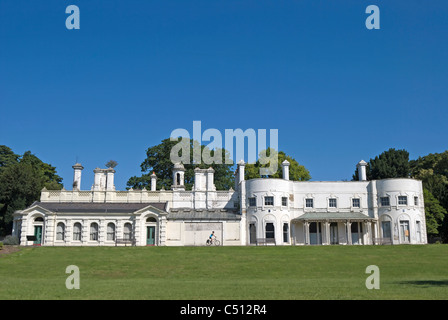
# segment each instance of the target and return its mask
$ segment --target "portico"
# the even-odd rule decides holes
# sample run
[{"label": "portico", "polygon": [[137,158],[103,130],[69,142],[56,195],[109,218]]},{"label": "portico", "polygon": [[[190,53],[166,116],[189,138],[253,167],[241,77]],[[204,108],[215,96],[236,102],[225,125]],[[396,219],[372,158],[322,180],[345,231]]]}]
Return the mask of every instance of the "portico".
[{"label": "portico", "polygon": [[297,218],[291,220],[295,231],[294,238],[296,244],[309,245],[320,244],[324,245],[337,244],[373,244],[376,220],[361,213],[353,212],[347,212],[343,213],[339,212],[314,212],[310,213],[306,213]]}]

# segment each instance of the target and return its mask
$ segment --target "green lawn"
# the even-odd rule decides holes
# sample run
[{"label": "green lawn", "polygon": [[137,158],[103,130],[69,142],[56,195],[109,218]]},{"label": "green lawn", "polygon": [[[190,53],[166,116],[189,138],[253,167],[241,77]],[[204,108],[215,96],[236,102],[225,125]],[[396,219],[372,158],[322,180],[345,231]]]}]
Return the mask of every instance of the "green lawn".
[{"label": "green lawn", "polygon": [[[251,299],[255,300],[266,299],[448,299],[448,245],[435,245],[417,246],[404,245],[400,246],[356,246],[236,247],[27,247],[18,252],[0,257],[0,299]],[[80,271],[80,289],[67,290],[65,286],[66,275],[65,270],[68,265],[77,265]],[[368,290],[365,286],[367,275],[364,270],[370,265],[377,265],[380,270],[380,290]]]}]

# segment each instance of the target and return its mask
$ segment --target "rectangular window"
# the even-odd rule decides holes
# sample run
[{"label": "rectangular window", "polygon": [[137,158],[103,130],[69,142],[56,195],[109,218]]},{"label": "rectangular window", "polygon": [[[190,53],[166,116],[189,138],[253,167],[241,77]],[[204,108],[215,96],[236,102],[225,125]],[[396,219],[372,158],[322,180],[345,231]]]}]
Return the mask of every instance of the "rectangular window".
[{"label": "rectangular window", "polygon": [[305,200],[305,207],[308,208],[313,208],[314,204],[313,206],[313,200],[312,198],[308,198],[306,199]]},{"label": "rectangular window", "polygon": [[337,199],[335,198],[330,198],[329,201],[329,207],[332,208],[336,208],[337,206]]},{"label": "rectangular window", "polygon": [[418,206],[418,198],[416,195],[414,198],[414,205],[417,206]]},{"label": "rectangular window", "polygon": [[360,199],[358,198],[353,198],[352,201],[352,207],[355,208],[360,208]]},{"label": "rectangular window", "polygon": [[249,206],[251,207],[255,207],[256,205],[256,198],[254,197],[250,197],[249,200]]},{"label": "rectangular window", "polygon": [[398,204],[401,205],[407,205],[407,196],[398,196]]},{"label": "rectangular window", "polygon": [[390,206],[390,202],[389,197],[380,197],[380,200],[381,206]]},{"label": "rectangular window", "polygon": [[274,197],[270,196],[266,196],[265,199],[265,205],[272,205],[270,206],[274,205]]},{"label": "rectangular window", "polygon": [[282,197],[282,206],[287,206],[287,202],[288,198],[286,197]]}]

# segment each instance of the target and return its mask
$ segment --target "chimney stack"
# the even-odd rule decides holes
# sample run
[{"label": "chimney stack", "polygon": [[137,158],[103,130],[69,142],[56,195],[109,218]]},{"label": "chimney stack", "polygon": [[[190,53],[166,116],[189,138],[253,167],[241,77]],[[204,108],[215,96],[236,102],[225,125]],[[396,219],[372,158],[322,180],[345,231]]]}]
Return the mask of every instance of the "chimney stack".
[{"label": "chimney stack", "polygon": [[80,190],[81,188],[81,173],[84,168],[80,163],[77,163],[71,167],[74,169],[73,188],[73,190]]},{"label": "chimney stack", "polygon": [[367,180],[366,169],[367,163],[363,160],[361,160],[357,165],[358,173],[358,177],[359,181],[365,181]]},{"label": "chimney stack", "polygon": [[282,163],[282,175],[283,179],[288,180],[289,180],[289,169],[290,163],[285,159]]},{"label": "chimney stack", "polygon": [[154,171],[153,172],[150,177],[151,181],[150,183],[151,185],[151,191],[156,191],[156,183],[157,177]]}]

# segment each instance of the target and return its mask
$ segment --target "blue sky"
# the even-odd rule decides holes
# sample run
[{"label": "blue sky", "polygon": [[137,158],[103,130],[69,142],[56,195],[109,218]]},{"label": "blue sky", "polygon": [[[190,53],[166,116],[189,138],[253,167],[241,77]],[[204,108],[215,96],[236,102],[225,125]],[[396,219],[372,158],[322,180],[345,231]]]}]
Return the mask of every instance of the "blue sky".
[{"label": "blue sky", "polygon": [[[390,148],[409,150],[411,159],[447,149],[448,85],[448,1],[319,0],[258,0],[106,1],[54,0],[36,1],[0,0],[0,142],[21,154],[29,149],[41,159],[57,167],[67,189],[71,189],[73,171],[71,167],[77,159],[84,165],[82,189],[90,189],[93,182],[93,169],[113,159],[118,162],[115,185],[123,190],[129,177],[140,174],[140,166],[147,148],[168,137],[175,128],[185,128],[192,134],[194,120],[202,121],[202,129],[215,128],[224,133],[224,129],[279,129],[279,147],[309,169],[313,180],[349,180],[359,159],[368,160]],[[65,27],[66,7],[73,4],[80,8],[80,30],[69,30]],[[372,3],[380,8],[380,30],[367,30],[365,8]]]}]

